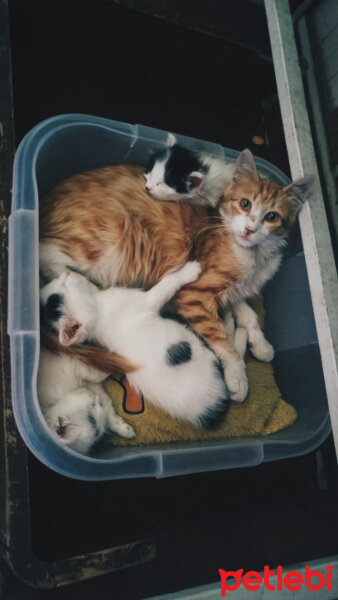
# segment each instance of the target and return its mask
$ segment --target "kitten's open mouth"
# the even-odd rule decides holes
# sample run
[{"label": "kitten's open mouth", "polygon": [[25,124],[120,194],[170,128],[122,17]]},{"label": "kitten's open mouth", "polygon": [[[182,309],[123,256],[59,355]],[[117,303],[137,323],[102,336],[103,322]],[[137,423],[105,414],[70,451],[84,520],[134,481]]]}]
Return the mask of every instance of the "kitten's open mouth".
[{"label": "kitten's open mouth", "polygon": [[251,242],[250,236],[252,235],[250,234],[238,234],[238,236],[236,236],[243,240],[250,242]]},{"label": "kitten's open mouth", "polygon": [[253,246],[257,244],[257,242],[253,240],[250,236],[250,233],[249,235],[243,234],[237,234],[236,237],[239,244],[246,246]]}]

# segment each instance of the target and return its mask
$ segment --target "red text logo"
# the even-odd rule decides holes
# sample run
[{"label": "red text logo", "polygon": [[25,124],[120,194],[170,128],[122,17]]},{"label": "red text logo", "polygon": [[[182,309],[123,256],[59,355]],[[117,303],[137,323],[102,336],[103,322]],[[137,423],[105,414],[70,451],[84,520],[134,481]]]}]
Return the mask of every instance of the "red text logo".
[{"label": "red text logo", "polygon": [[[312,591],[322,590],[325,586],[328,591],[332,590],[332,574],[333,566],[329,564],[325,566],[326,572],[325,574],[317,570],[311,570],[309,565],[305,565],[305,574],[295,570],[284,572],[283,567],[279,565],[276,570],[270,570],[268,565],[264,566],[264,570],[263,574],[256,571],[248,571],[244,573],[242,568],[236,571],[226,571],[219,568],[219,572],[221,579],[221,593],[222,597],[226,596],[227,591],[236,591],[241,585],[248,590],[254,591],[259,590],[262,585],[268,590],[275,591],[273,590],[281,591],[285,589],[292,591],[300,590],[304,586]],[[270,577],[277,577],[272,584]]]}]

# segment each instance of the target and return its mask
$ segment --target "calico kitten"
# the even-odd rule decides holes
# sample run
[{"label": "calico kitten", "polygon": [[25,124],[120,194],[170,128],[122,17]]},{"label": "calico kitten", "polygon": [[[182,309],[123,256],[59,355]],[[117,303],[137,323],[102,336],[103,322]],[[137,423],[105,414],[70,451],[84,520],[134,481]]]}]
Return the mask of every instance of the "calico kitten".
[{"label": "calico kitten", "polygon": [[226,187],[217,208],[178,202],[159,202],[150,197],[144,189],[144,171],[142,167],[126,165],[105,168],[77,175],[60,184],[43,199],[40,206],[40,226],[41,236],[40,265],[44,276],[56,276],[68,266],[84,273],[103,287],[116,284],[146,288],[155,284],[166,274],[178,269],[189,259],[198,260],[202,265],[202,276],[179,292],[175,299],[177,309],[207,342],[222,361],[231,400],[242,401],[247,395],[247,381],[244,363],[236,350],[220,316],[220,310],[229,307],[235,315],[239,326],[246,329],[253,354],[261,360],[271,361],[273,351],[259,327],[256,315],[244,301],[259,292],[266,281],[271,278],[278,268],[287,233],[311,188],[312,178],[306,178],[284,187],[272,181],[259,177],[252,154],[246,149],[238,158],[230,183]]},{"label": "calico kitten", "polygon": [[234,169],[234,165],[225,162],[208,154],[191,150],[179,145],[173,135],[169,133],[166,147],[158,150],[153,153],[145,170],[146,190],[152,197],[159,200],[176,201],[186,201],[196,204],[202,204],[216,206],[222,196],[225,186],[231,179]]},{"label": "calico kitten", "polygon": [[[115,287],[101,291],[80,274],[67,271],[52,281],[42,290],[41,295],[44,303],[51,303],[57,297],[59,304],[59,311],[54,321],[54,327],[58,333],[61,344],[68,346],[90,340],[98,343],[111,351],[116,351],[128,357],[140,366],[137,371],[127,374],[128,382],[150,401],[177,418],[187,420],[200,427],[213,428],[225,414],[228,402],[228,395],[224,381],[222,366],[213,353],[200,338],[182,323],[160,316],[160,310],[180,287],[197,279],[202,269],[198,262],[189,262],[176,272],[168,275],[148,291]],[[69,413],[68,402],[79,404],[78,398],[88,394],[88,390],[81,389],[71,393],[59,401],[65,413]],[[47,357],[53,375],[59,371],[59,361],[65,357],[56,357],[55,364]],[[46,367],[43,372],[43,384],[51,384]],[[60,421],[59,406],[53,409]],[[49,393],[54,397],[59,393],[56,389]],[[97,410],[96,404],[91,401],[92,411]],[[89,412],[86,401],[83,412]],[[86,379],[93,381],[92,373]],[[66,375],[59,374],[64,381]],[[46,404],[44,393],[42,402]]]}]

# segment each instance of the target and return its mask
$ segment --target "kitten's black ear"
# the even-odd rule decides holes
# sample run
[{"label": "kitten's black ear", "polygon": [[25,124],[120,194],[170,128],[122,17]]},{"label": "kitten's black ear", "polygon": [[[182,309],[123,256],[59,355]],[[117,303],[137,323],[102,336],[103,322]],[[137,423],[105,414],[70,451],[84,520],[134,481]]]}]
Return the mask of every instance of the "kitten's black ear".
[{"label": "kitten's black ear", "polygon": [[166,147],[171,147],[177,144],[177,140],[175,136],[171,133],[168,133],[167,139],[166,142]]},{"label": "kitten's black ear", "polygon": [[253,155],[249,149],[245,149],[239,156],[236,162],[235,171],[233,175],[233,179],[238,182],[244,177],[249,178],[258,177],[255,161]]},{"label": "kitten's black ear", "polygon": [[204,180],[204,176],[198,171],[194,171],[189,174],[189,175],[187,179],[187,186],[189,191],[195,190],[193,191],[195,191],[199,188],[200,188]]},{"label": "kitten's black ear", "polygon": [[76,344],[80,344],[85,340],[87,336],[87,332],[84,326],[78,321],[69,317],[61,317],[60,321],[59,340],[62,345],[68,346]]},{"label": "kitten's black ear", "polygon": [[290,191],[303,203],[308,197],[313,184],[315,180],[315,176],[308,176],[295,181],[290,184],[283,189],[286,191]]}]

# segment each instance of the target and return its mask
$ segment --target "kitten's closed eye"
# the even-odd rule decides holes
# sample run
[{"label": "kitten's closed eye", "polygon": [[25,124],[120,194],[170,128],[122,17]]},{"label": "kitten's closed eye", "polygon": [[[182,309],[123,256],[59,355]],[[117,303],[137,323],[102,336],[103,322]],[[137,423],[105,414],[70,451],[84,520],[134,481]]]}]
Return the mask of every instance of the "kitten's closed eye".
[{"label": "kitten's closed eye", "polygon": [[62,438],[66,438],[67,428],[70,424],[71,423],[70,419],[66,416],[59,416],[58,419],[58,424],[56,427],[56,432],[58,436]]},{"label": "kitten's closed eye", "polygon": [[195,189],[202,185],[203,181],[204,178],[202,173],[197,172],[193,172],[188,176],[187,181],[187,186],[190,191]]}]

